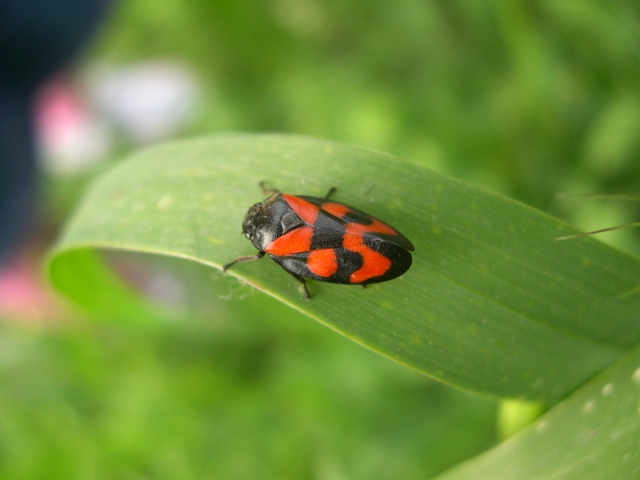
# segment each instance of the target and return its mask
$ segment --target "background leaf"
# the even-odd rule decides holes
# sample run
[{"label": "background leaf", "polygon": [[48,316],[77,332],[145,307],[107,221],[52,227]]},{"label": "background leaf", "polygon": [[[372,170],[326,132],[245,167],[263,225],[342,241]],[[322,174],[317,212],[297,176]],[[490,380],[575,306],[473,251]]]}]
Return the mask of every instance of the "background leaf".
[{"label": "background leaf", "polygon": [[[248,207],[262,198],[258,181],[291,193],[323,196],[331,185],[338,188],[335,199],[372,214],[392,224],[412,240],[416,248],[413,267],[399,280],[362,289],[311,282],[312,301],[305,302],[295,281],[270,260],[235,266],[230,272],[353,339],[401,363],[449,383],[489,394],[550,401],[562,397],[630,348],[640,337],[636,313],[640,305],[640,295],[624,295],[640,283],[640,262],[588,238],[555,243],[554,238],[574,232],[560,222],[520,204],[380,152],[308,138],[273,135],[222,135],[173,144],[144,152],[118,166],[94,184],[54,250],[50,265],[51,280],[60,290],[87,307],[98,306],[104,316],[153,316],[153,307],[128,303],[131,293],[107,273],[91,250],[116,249],[176,256],[218,267],[238,256],[254,253],[254,248],[240,233],[240,223]],[[69,273],[82,266],[85,274],[81,282]]]},{"label": "background leaf", "polygon": [[499,479],[583,479],[638,478],[640,474],[640,403],[640,348],[636,347],[633,351],[542,417],[533,425],[519,435],[503,443],[491,451],[472,460],[437,478],[441,480],[459,480],[483,478]]}]

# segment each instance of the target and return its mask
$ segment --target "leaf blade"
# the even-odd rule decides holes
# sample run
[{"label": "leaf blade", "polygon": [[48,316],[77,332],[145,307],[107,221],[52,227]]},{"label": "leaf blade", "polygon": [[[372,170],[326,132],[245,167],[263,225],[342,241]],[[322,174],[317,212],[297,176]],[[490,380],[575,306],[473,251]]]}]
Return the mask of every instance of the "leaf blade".
[{"label": "leaf blade", "polygon": [[619,361],[538,420],[526,430],[495,448],[437,477],[437,480],[461,480],[482,478],[501,479],[585,479],[638,478],[640,474],[640,420],[638,400],[640,392],[640,347],[636,347]]},{"label": "leaf blade", "polygon": [[312,301],[305,303],[296,283],[270,260],[235,266],[230,272],[341,333],[401,363],[446,382],[493,395],[549,401],[562,397],[614,360],[640,339],[640,326],[634,321],[640,302],[638,296],[621,297],[640,282],[640,262],[588,238],[554,243],[554,238],[574,231],[560,222],[516,202],[378,152],[320,140],[278,135],[220,135],[169,145],[138,154],[111,171],[94,185],[53,251],[51,263],[52,280],[60,290],[73,297],[74,287],[63,281],[59,272],[80,248],[119,249],[177,256],[219,267],[238,256],[256,253],[240,232],[241,221],[248,207],[262,199],[257,184],[263,180],[289,193],[322,196],[331,185],[339,188],[334,198],[377,217],[402,231],[416,246],[413,266],[403,277],[384,284],[372,285],[364,291],[350,287],[311,282]]}]

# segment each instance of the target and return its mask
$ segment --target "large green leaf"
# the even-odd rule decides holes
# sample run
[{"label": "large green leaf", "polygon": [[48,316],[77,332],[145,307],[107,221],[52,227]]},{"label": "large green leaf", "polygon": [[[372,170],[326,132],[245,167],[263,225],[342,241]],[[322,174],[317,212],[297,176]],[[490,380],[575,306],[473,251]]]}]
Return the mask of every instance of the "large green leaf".
[{"label": "large green leaf", "polygon": [[587,384],[538,420],[526,430],[490,451],[436,478],[440,480],[469,480],[482,479],[505,480],[532,480],[536,479],[557,480],[589,480],[634,479],[640,478],[640,348],[637,347],[620,361]]},{"label": "large green leaf", "polygon": [[640,295],[625,295],[640,284],[640,262],[589,238],[558,242],[554,238],[575,232],[562,223],[521,204],[379,152],[315,139],[274,135],[220,135],[168,145],[143,152],[117,166],[93,185],[55,247],[50,264],[50,275],[57,288],[83,306],[108,316],[124,318],[163,315],[161,309],[146,305],[109,272],[99,251],[114,249],[183,257],[218,268],[238,256],[256,252],[240,232],[242,220],[247,208],[263,198],[258,181],[294,194],[323,196],[331,185],[339,189],[333,198],[385,220],[409,237],[416,247],[413,266],[401,279],[362,288],[310,282],[311,300],[305,302],[297,282],[270,260],[233,266],[229,273],[285,302],[356,341],[413,368],[449,383],[494,395],[552,401],[567,394],[625,352],[640,339]]}]

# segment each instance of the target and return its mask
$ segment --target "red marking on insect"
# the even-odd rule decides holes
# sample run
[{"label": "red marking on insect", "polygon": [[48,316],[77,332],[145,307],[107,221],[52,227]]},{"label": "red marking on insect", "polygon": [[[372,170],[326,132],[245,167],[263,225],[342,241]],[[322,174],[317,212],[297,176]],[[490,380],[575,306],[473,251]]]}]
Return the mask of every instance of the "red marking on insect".
[{"label": "red marking on insect", "polygon": [[313,273],[324,278],[329,278],[338,271],[338,263],[335,249],[323,249],[310,251],[306,261],[308,269]]},{"label": "red marking on insect", "polygon": [[286,194],[281,194],[282,197],[296,214],[308,225],[313,225],[315,222],[320,211],[319,207],[299,197]]},{"label": "red marking on insect", "polygon": [[310,251],[313,233],[313,228],[308,226],[295,229],[283,235],[276,238],[264,248],[264,250],[268,255],[283,256]]},{"label": "red marking on insect", "polygon": [[408,270],[412,262],[410,251],[414,250],[412,243],[396,229],[372,216],[344,204],[327,200],[334,191],[333,187],[325,198],[282,194],[276,191],[262,202],[251,207],[243,219],[243,232],[259,251],[256,255],[240,257],[222,268],[226,270],[236,263],[260,259],[266,254],[303,284],[306,298],[310,298],[305,278],[332,283],[352,285],[364,285],[388,281],[400,276]]},{"label": "red marking on insect", "polygon": [[332,202],[327,202],[322,205],[322,210],[340,219],[342,219],[345,215],[351,211],[351,208],[343,204]]}]

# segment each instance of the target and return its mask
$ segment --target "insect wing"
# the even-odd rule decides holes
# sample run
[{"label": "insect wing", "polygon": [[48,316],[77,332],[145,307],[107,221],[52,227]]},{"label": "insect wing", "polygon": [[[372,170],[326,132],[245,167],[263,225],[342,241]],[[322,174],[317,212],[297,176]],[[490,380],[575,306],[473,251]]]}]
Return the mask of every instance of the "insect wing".
[{"label": "insect wing", "polygon": [[396,245],[410,251],[414,251],[414,246],[407,238],[394,228],[372,216],[342,203],[332,202],[322,198],[303,196],[296,197],[302,199],[312,206],[317,208],[318,212],[313,218],[314,221],[322,220],[315,228],[319,228],[338,231],[353,235],[377,237],[385,241]]},{"label": "insect wing", "polygon": [[403,248],[393,244],[381,242],[369,242],[365,241],[335,248],[329,248],[297,253],[285,256],[270,256],[277,263],[285,269],[304,277],[331,283],[346,284],[365,284],[382,282],[398,277],[408,270],[412,262],[411,254]]}]

